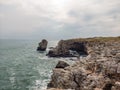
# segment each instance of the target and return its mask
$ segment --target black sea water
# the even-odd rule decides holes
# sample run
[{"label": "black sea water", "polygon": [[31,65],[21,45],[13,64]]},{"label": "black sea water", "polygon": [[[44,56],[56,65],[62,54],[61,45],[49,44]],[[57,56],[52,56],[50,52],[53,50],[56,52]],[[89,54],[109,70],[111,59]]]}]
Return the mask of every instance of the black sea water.
[{"label": "black sea water", "polygon": [[[38,41],[32,40],[0,40],[0,90],[42,90],[46,88],[47,87],[47,83],[51,80],[50,79],[52,72],[52,70],[55,66],[57,64],[58,60],[61,60],[61,58],[49,58],[46,56],[46,52],[42,53],[37,52],[36,50],[38,43]],[[55,41],[51,41],[50,43],[49,41],[49,47],[57,45]]]}]

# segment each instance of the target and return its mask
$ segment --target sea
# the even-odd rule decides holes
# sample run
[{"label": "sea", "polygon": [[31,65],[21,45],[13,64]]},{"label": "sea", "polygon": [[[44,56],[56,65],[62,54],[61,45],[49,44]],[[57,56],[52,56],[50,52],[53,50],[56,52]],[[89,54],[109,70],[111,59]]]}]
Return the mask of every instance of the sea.
[{"label": "sea", "polygon": [[60,60],[66,61],[70,64],[75,62],[69,59],[71,58],[50,58],[46,56],[46,54],[49,50],[49,47],[53,47],[57,45],[57,41],[49,41],[47,50],[44,52],[40,52],[36,51],[38,44],[41,41],[37,40],[14,40],[0,39],[0,90],[44,90],[47,88],[47,84],[48,84],[51,78],[52,72],[52,70]]}]

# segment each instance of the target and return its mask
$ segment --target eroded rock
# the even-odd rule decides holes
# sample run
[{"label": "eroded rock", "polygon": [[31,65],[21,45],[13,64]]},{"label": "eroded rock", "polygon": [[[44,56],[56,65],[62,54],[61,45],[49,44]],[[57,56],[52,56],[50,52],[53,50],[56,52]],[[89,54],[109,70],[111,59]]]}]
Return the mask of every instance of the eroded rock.
[{"label": "eroded rock", "polygon": [[[53,69],[53,74],[52,74],[50,83],[48,85],[49,88],[69,89],[78,90],[119,90],[120,88],[120,60],[119,56],[120,48],[120,39],[114,41],[113,40],[107,41],[103,43],[99,42],[93,44],[93,42],[88,44],[87,44],[86,48],[88,48],[88,51],[89,55],[85,58],[68,67],[62,68],[57,68]],[[64,50],[60,51],[61,52]],[[63,45],[64,47],[64,44]]]},{"label": "eroded rock", "polygon": [[64,68],[71,65],[69,65],[69,64],[64,61],[59,61],[55,68]]},{"label": "eroded rock", "polygon": [[48,41],[44,39],[39,43],[39,46],[37,47],[37,51],[45,51],[47,47]]},{"label": "eroded rock", "polygon": [[[79,42],[73,41],[61,40],[60,42],[59,40],[58,46],[57,46],[53,49],[49,51],[47,55],[51,57],[75,57],[81,55],[87,55],[87,51],[86,47],[85,42]],[[78,52],[76,53],[71,53],[71,51],[74,52]]]}]

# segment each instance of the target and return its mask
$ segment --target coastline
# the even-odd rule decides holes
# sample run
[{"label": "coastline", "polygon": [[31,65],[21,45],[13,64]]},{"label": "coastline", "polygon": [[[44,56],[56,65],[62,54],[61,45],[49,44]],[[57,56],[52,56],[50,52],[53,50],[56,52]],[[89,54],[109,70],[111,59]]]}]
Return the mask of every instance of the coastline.
[{"label": "coastline", "polygon": [[[64,68],[54,68],[53,70],[53,74],[52,74],[50,83],[48,84],[48,88],[56,88],[55,90],[59,89],[64,90],[70,89],[77,90],[119,90],[120,86],[120,47],[120,37],[100,37],[98,38],[77,39],[73,39],[62,41],[62,45],[60,40],[60,43],[59,41],[56,51],[55,49],[55,53],[60,49],[64,51],[61,51],[59,52],[63,54],[67,54],[63,52],[68,49],[69,45],[71,49],[71,47],[77,48],[76,50],[78,49],[78,48],[79,47],[74,47],[74,45],[71,45],[71,42],[74,43],[78,42],[79,44],[84,43],[86,43],[83,45],[86,45],[87,49],[86,49],[88,54],[86,57],[81,60],[76,61],[76,63],[72,65],[68,66]],[[80,51],[81,50],[83,49],[79,49]],[[58,52],[58,55],[60,53]],[[65,49],[62,49],[63,48]]]}]

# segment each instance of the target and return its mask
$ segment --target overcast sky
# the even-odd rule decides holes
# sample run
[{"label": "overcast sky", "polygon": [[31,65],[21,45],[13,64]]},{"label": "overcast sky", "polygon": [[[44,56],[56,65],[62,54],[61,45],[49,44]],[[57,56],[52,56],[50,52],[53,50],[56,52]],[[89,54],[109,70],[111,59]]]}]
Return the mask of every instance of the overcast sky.
[{"label": "overcast sky", "polygon": [[0,0],[0,38],[9,39],[39,39],[43,38],[50,39],[65,39],[72,38],[85,37],[106,36],[120,36],[120,0]]}]

